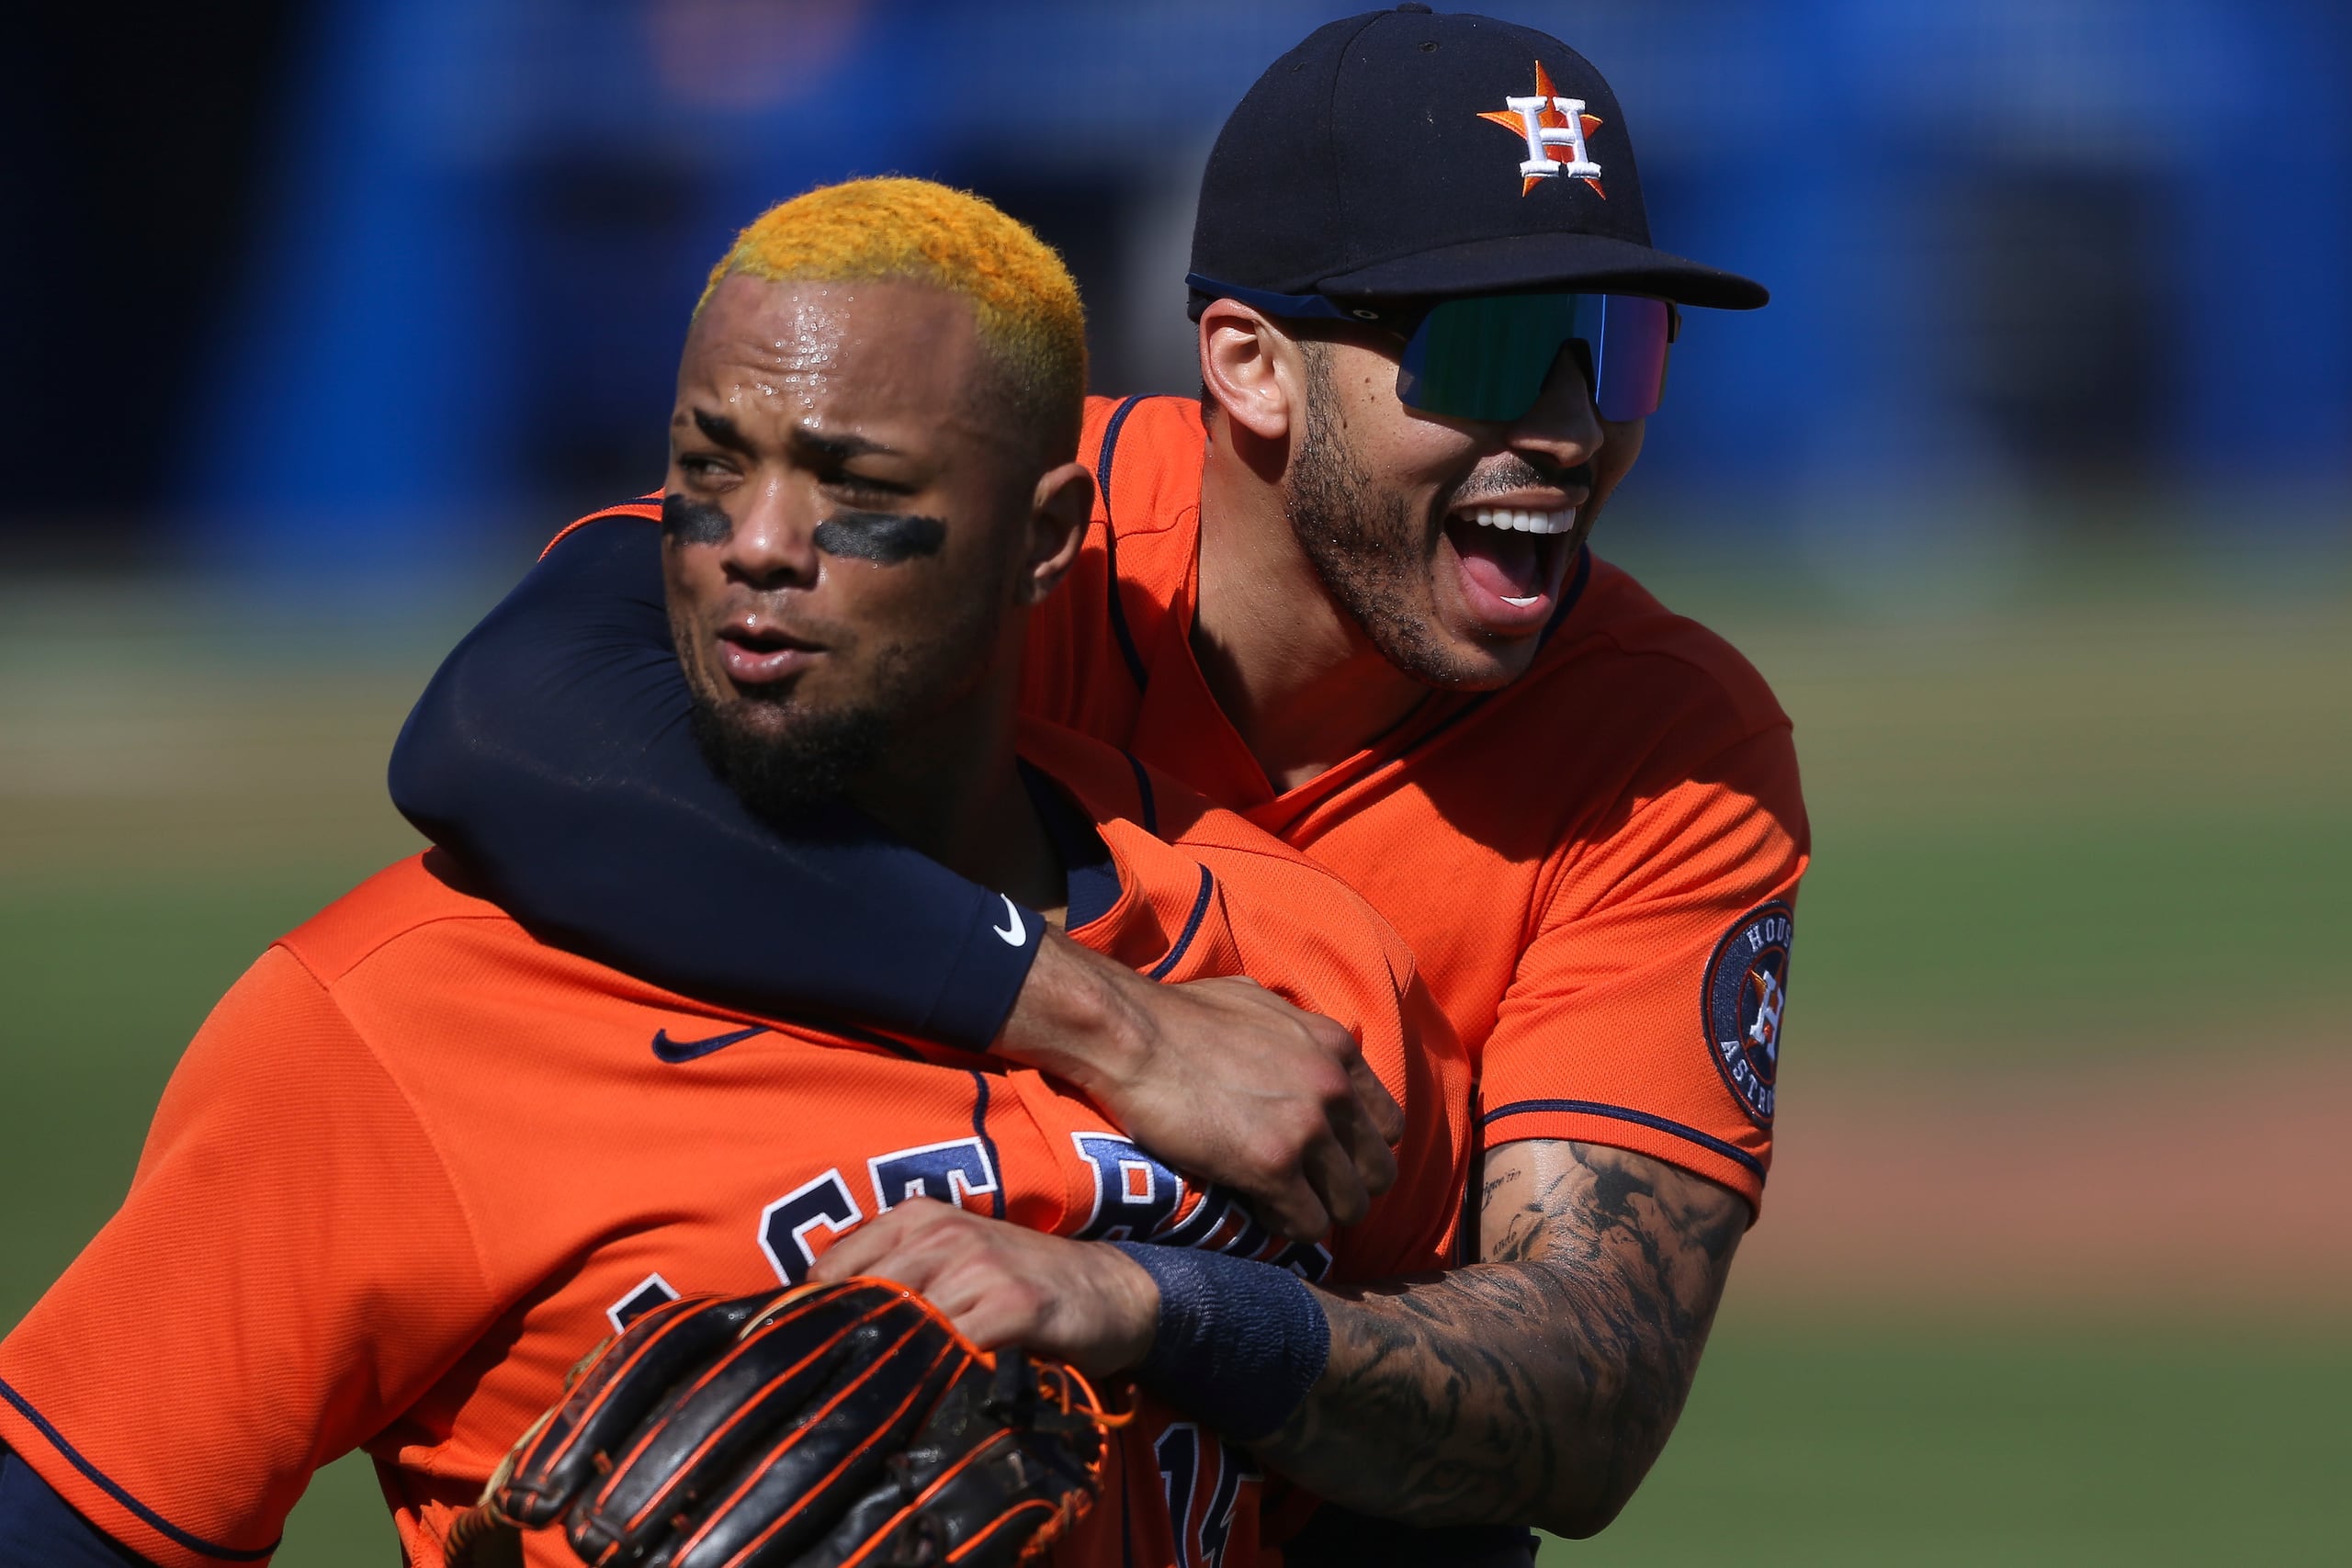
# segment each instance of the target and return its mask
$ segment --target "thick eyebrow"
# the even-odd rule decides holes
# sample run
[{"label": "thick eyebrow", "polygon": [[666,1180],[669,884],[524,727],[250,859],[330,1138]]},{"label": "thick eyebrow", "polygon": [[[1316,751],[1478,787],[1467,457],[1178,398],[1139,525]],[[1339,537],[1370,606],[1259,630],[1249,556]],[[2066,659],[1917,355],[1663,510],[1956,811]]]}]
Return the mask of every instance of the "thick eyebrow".
[{"label": "thick eyebrow", "polygon": [[[838,464],[864,455],[899,456],[897,448],[851,433],[825,434],[797,427],[790,434],[790,440],[805,452]],[[753,456],[752,443],[730,416],[696,408],[691,411],[694,422],[704,436],[717,445],[747,456]]]},{"label": "thick eyebrow", "polygon": [[706,438],[721,446],[749,456],[752,452],[751,444],[732,419],[726,415],[695,409],[692,412],[695,423]]},{"label": "thick eyebrow", "polygon": [[867,455],[899,456],[897,449],[882,443],[852,434],[823,434],[797,427],[791,432],[791,438],[796,446],[837,463]]}]

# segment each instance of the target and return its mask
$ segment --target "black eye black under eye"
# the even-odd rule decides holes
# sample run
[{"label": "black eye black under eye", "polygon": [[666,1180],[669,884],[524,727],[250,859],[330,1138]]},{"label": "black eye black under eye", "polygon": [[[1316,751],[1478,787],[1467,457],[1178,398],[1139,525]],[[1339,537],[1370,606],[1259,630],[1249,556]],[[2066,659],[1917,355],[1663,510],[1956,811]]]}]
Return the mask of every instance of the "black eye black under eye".
[{"label": "black eye black under eye", "polygon": [[943,521],[933,516],[850,509],[835,513],[819,525],[811,536],[818,548],[827,554],[888,565],[937,554],[944,546],[946,525]]},{"label": "black eye black under eye", "polygon": [[714,545],[727,543],[734,532],[730,517],[718,506],[673,492],[663,495],[661,524],[665,534],[683,545]]}]

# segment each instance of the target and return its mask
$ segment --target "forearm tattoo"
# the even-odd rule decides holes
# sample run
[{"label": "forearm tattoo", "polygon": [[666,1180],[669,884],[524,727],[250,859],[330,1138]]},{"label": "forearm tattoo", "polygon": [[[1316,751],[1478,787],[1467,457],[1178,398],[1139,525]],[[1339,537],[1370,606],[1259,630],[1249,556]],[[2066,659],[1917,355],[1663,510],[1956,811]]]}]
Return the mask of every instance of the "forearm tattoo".
[{"label": "forearm tattoo", "polygon": [[1327,1499],[1372,1514],[1419,1523],[1529,1524],[1572,1535],[1590,1534],[1616,1514],[1664,1446],[1686,1399],[1748,1210],[1736,1194],[1660,1162],[1620,1150],[1561,1140],[1508,1145],[1488,1154],[1481,1204],[1485,1262],[1422,1280],[1340,1290],[1325,1299],[1332,1334],[1329,1365],[1316,1389],[1280,1433],[1253,1447],[1262,1460]]}]

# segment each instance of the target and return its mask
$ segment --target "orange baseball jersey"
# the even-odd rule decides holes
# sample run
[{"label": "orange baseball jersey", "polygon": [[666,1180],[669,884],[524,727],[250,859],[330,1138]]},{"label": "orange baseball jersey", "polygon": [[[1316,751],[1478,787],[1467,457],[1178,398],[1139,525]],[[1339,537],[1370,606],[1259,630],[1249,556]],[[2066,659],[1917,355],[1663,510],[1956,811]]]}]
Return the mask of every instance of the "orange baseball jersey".
[{"label": "orange baseball jersey", "polygon": [[[1329,1247],[1275,1244],[1225,1194],[1199,1190],[1134,1145],[1091,1103],[1033,1072],[971,1053],[713,1010],[537,942],[496,907],[460,889],[438,851],[392,865],[273,946],[217,1005],[172,1077],[122,1208],[0,1348],[0,1438],[107,1535],[167,1568],[262,1562],[315,1469],[356,1447],[375,1458],[409,1562],[439,1565],[442,1533],[586,1349],[639,1310],[680,1292],[746,1292],[799,1280],[831,1240],[916,1194],[1062,1235],[1216,1247],[1284,1263],[1309,1276],[1374,1277],[1441,1266],[1449,1258],[1469,1142],[1467,1065],[1399,940],[1334,875],[1091,741],[1027,726],[1021,749],[1098,826],[1108,865],[1071,935],[1166,982],[1239,973],[1347,1023],[1409,1114],[1397,1187]],[[1257,1477],[1193,1425],[1150,1411],[1120,1436],[1113,1487],[1057,1560],[1108,1565],[1259,1562]],[[553,1531],[529,1538],[533,1563],[574,1561]]]},{"label": "orange baseball jersey", "polygon": [[1082,455],[1098,475],[1097,506],[1080,562],[1034,624],[1023,692],[1027,711],[1125,748],[1334,869],[1403,933],[1479,1073],[1485,1143],[1561,1137],[1632,1149],[1698,1172],[1759,1203],[1770,1156],[1776,1066],[1796,886],[1807,862],[1808,836],[1789,722],[1758,673],[1724,640],[1658,605],[1629,575],[1587,555],[1573,567],[1561,608],[1530,671],[1505,688],[1484,694],[1434,693],[1398,730],[1306,784],[1278,795],[1211,694],[1192,652],[1204,429],[1193,399],[1090,400]]}]

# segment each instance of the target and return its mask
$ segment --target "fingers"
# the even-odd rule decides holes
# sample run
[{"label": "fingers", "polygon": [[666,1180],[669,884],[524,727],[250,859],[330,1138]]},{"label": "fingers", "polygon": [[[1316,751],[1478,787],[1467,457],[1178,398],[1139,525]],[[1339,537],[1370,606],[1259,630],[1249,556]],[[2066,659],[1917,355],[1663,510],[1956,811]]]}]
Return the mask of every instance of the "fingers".
[{"label": "fingers", "polygon": [[[1376,1118],[1375,1104],[1365,1097],[1360,1081],[1355,1113],[1346,1117],[1341,1130],[1351,1168],[1371,1198],[1386,1191],[1395,1184],[1398,1170],[1394,1148],[1395,1137],[1385,1134]],[[1401,1111],[1374,1077],[1370,1086],[1379,1094],[1380,1101],[1401,1115]],[[1369,1068],[1362,1068],[1363,1076],[1369,1077]],[[1355,1223],[1342,1216],[1341,1224]]]},{"label": "fingers", "polygon": [[[1403,1111],[1366,1062],[1354,1038],[1337,1023],[1318,1015],[1301,1015],[1313,1048],[1338,1067],[1321,1107],[1323,1126],[1313,1128],[1296,1157],[1299,1171],[1332,1223],[1343,1225],[1359,1224],[1368,1212],[1371,1200],[1394,1186],[1397,1168],[1390,1145],[1403,1134]],[[1295,1240],[1315,1240],[1326,1232],[1293,1230],[1284,1225],[1284,1234]]]},{"label": "fingers", "polygon": [[816,1259],[808,1278],[820,1282],[838,1282],[858,1275],[888,1279],[929,1295],[928,1282],[939,1261],[927,1245],[944,1222],[950,1222],[958,1211],[931,1199],[910,1199],[832,1244]]},{"label": "fingers", "polygon": [[1250,1198],[1250,1210],[1261,1224],[1283,1238],[1293,1241],[1317,1241],[1329,1233],[1333,1218],[1304,1167],[1265,1188]]},{"label": "fingers", "polygon": [[912,1199],[826,1249],[811,1276],[835,1281],[860,1276],[888,1280],[920,1292],[950,1321],[955,1328],[983,1349],[1020,1337],[1035,1316],[1034,1292],[1018,1274],[994,1258],[989,1243],[1011,1239],[979,1228],[1001,1224],[930,1199]]},{"label": "fingers", "polygon": [[[1370,1129],[1384,1145],[1392,1146],[1401,1142],[1407,1129],[1406,1116],[1401,1105],[1358,1050],[1351,1051],[1344,1062],[1358,1101],[1369,1115]],[[1387,1181],[1375,1185],[1375,1192],[1386,1190]]]},{"label": "fingers", "polygon": [[[1045,1235],[937,1202],[918,1199],[828,1249],[820,1262],[838,1280],[858,1275],[885,1279],[918,1291],[963,1336],[983,1350],[1013,1344],[1102,1372],[1131,1365],[1147,1350],[1158,1311],[1158,1292],[1148,1273],[1114,1250],[1099,1244]],[[1298,1187],[1313,1215],[1311,1236],[1329,1229],[1320,1204],[1302,1181]]]},{"label": "fingers", "polygon": [[[1343,1226],[1362,1222],[1370,1206],[1371,1198],[1351,1151],[1336,1138],[1327,1136],[1307,1147],[1303,1162],[1307,1179],[1321,1198],[1332,1222]],[[1376,1145],[1384,1156],[1387,1152],[1385,1145]],[[1315,1237],[1301,1235],[1293,1239],[1308,1240]]]},{"label": "fingers", "polygon": [[978,1349],[992,1350],[1008,1344],[1025,1343],[1034,1338],[1039,1314],[1037,1303],[1024,1292],[950,1292],[955,1304],[941,1300],[933,1303],[961,1334]]}]

